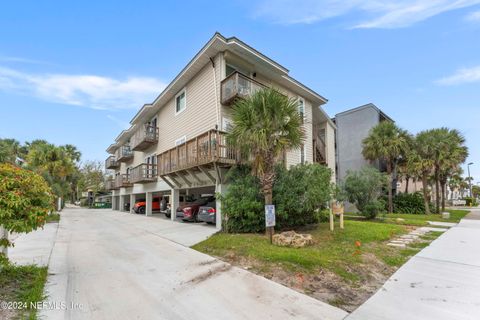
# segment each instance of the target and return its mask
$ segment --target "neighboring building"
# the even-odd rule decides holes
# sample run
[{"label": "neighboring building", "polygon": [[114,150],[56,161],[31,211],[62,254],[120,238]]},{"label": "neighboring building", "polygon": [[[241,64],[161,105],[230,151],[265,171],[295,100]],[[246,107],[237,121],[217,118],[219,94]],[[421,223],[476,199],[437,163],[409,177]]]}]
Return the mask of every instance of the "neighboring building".
[{"label": "neighboring building", "polygon": [[[109,189],[113,190],[112,199],[113,209],[124,210],[126,203],[133,203],[138,199],[147,199],[146,214],[152,215],[152,197],[168,194],[172,209],[176,208],[183,195],[195,195],[221,193],[226,189],[225,173],[237,160],[237,152],[226,145],[224,131],[228,130],[231,120],[231,106],[235,100],[249,95],[265,86],[273,87],[285,95],[299,100],[299,111],[303,114],[306,138],[303,148],[285,153],[284,161],[287,167],[303,162],[317,162],[327,165],[335,174],[335,125],[321,108],[328,100],[289,76],[289,70],[234,37],[227,39],[217,32],[157,98],[153,103],[144,105],[131,121],[131,127],[121,133],[107,150],[111,155],[106,161],[106,168],[115,170],[115,179],[109,182]],[[217,228],[221,227],[221,207],[217,200]]]},{"label": "neighboring building", "polygon": [[372,103],[371,103],[349,110],[337,114],[334,119],[337,128],[336,135],[336,148],[337,182],[343,181],[348,171],[353,171],[360,170],[363,166],[372,165],[376,167],[381,171],[385,171],[385,165],[380,161],[369,161],[364,158],[362,154],[363,147],[362,142],[368,135],[371,129],[383,121],[394,121]]}]

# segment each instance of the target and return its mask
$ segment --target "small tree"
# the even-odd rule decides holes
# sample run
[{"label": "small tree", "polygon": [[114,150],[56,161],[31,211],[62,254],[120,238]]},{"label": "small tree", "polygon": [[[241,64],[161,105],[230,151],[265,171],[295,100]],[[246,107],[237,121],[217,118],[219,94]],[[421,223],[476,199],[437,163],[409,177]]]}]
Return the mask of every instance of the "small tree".
[{"label": "small tree", "polygon": [[368,218],[375,218],[378,213],[384,210],[385,202],[379,199],[382,194],[382,191],[387,185],[388,178],[376,169],[371,167],[365,167],[359,171],[349,171],[346,176],[343,185],[343,190],[348,201],[356,205],[357,209],[365,216]]},{"label": "small tree", "polygon": [[10,164],[0,164],[0,228],[2,231],[0,242],[0,247],[3,247],[3,252],[6,256],[7,250],[5,249],[13,244],[8,240],[8,232],[27,233],[32,231],[44,225],[46,217],[53,208],[53,204],[54,198],[50,188],[44,179],[39,175],[31,171],[20,168]]}]

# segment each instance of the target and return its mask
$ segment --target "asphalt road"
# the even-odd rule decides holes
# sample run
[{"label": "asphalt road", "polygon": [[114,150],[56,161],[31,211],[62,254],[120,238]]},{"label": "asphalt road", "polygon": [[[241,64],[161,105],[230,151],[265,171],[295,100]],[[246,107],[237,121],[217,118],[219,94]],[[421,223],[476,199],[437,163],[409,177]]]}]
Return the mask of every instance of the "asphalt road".
[{"label": "asphalt road", "polygon": [[39,314],[41,319],[189,319],[329,319],[336,320],[343,319],[347,314],[343,311],[244,270],[237,268],[191,249],[186,246],[202,240],[214,232],[213,228],[200,225],[178,223],[159,218],[139,216],[106,210],[66,209],[63,213],[50,259],[46,304]]}]

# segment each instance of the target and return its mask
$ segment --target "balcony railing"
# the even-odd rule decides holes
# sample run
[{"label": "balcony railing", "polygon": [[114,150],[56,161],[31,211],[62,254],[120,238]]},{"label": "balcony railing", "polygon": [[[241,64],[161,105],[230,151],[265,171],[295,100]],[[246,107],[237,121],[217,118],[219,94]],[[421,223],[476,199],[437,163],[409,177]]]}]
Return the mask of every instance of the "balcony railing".
[{"label": "balcony railing", "polygon": [[217,130],[211,130],[207,132],[187,141],[183,144],[177,146],[158,155],[158,168],[160,176],[179,171],[215,162],[227,164],[234,164],[239,160],[240,156],[236,149],[228,146],[226,142],[226,134]]},{"label": "balcony railing", "polygon": [[132,181],[131,183],[129,174],[120,174],[115,177],[115,188],[118,189],[124,187],[131,187],[132,185]]},{"label": "balcony railing", "polygon": [[152,182],[157,180],[157,165],[155,164],[148,164],[144,163],[139,165],[132,169],[130,174],[131,176],[131,182],[134,183],[145,183]]},{"label": "balcony railing", "polygon": [[226,105],[230,105],[234,102],[236,98],[245,98],[253,94],[257,91],[265,87],[264,85],[238,72],[234,72],[226,78],[221,82],[221,100],[222,104]]},{"label": "balcony railing", "polygon": [[131,146],[133,151],[139,151],[144,150],[158,142],[158,127],[149,124],[145,124],[143,127],[136,131],[131,140]]},{"label": "balcony railing", "polygon": [[119,162],[126,162],[132,159],[133,157],[133,152],[130,147],[129,145],[124,145],[117,149],[115,156],[116,156],[116,161]]},{"label": "balcony railing", "polygon": [[106,181],[105,184],[107,190],[112,190],[119,189],[116,186],[115,181],[114,179],[110,179]]},{"label": "balcony railing", "polygon": [[108,157],[105,162],[105,168],[108,169],[115,169],[119,167],[120,165],[116,160],[116,159],[114,155],[112,155]]}]

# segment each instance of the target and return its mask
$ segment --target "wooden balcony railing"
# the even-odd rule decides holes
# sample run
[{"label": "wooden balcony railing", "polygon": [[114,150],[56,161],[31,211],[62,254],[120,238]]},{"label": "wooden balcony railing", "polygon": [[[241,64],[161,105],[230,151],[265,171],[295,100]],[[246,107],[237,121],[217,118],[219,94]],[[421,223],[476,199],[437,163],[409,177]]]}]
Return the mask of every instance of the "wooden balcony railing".
[{"label": "wooden balcony railing", "polygon": [[158,142],[158,127],[149,124],[145,124],[144,126],[137,131],[131,139],[131,146],[133,151],[139,151],[144,150]]},{"label": "wooden balcony railing", "polygon": [[179,171],[215,162],[227,164],[235,164],[239,159],[239,154],[236,149],[228,146],[226,142],[226,134],[217,130],[211,130],[207,132],[187,141],[180,145],[166,151],[158,155],[158,170],[160,176]]},{"label": "wooden balcony railing", "polygon": [[116,160],[116,159],[114,155],[112,155],[108,157],[105,162],[105,168],[108,169],[115,169],[119,167],[120,165]]},{"label": "wooden balcony railing", "polygon": [[243,98],[247,97],[266,86],[238,72],[234,72],[226,78],[221,82],[221,100],[222,104],[226,105],[230,105],[234,102],[236,98]]},{"label": "wooden balcony railing", "polygon": [[107,190],[112,190],[119,189],[116,186],[115,181],[114,179],[110,179],[105,181],[105,186]]},{"label": "wooden balcony railing", "polygon": [[133,152],[130,147],[129,145],[124,145],[117,149],[115,156],[117,162],[126,162],[131,160],[132,158],[133,160]]},{"label": "wooden balcony railing", "polygon": [[130,174],[131,176],[131,182],[134,183],[145,183],[152,182],[157,180],[157,165],[155,164],[148,164],[144,163],[139,165],[132,169]]},{"label": "wooden balcony railing", "polygon": [[118,189],[124,187],[131,187],[132,185],[132,181],[131,183],[129,174],[120,174],[115,177],[115,188]]}]

